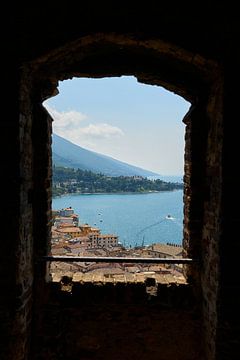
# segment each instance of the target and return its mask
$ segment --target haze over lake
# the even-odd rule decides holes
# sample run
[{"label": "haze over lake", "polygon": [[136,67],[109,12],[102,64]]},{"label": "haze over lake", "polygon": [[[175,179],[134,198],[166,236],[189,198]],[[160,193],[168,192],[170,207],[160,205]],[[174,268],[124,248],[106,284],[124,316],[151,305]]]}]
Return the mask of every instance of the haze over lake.
[{"label": "haze over lake", "polygon": [[92,226],[99,227],[103,234],[115,234],[119,236],[119,240],[124,246],[149,245],[156,242],[181,244],[183,235],[183,190],[169,191],[156,193],[134,194],[73,194],[52,199],[52,209],[56,210],[62,208],[71,206],[79,216],[80,223],[87,223]]}]

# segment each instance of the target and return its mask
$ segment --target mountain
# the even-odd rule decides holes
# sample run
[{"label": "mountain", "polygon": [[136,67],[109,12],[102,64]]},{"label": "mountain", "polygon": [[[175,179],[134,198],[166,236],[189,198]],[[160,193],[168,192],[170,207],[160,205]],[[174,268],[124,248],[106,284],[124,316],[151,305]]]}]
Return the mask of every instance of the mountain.
[{"label": "mountain", "polygon": [[152,176],[159,176],[159,174],[125,163],[115,159],[83,148],[79,146],[74,144],[67,140],[53,133],[52,140],[52,148],[53,164],[57,166],[62,166],[72,168],[85,170],[89,170],[96,173],[102,173],[106,175],[113,176],[141,176],[145,177]]}]

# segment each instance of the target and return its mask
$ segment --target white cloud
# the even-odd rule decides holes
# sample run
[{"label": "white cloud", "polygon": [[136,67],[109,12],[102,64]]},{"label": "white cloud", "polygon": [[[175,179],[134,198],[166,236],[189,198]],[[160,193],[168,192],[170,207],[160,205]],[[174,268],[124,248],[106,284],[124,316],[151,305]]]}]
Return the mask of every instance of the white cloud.
[{"label": "white cloud", "polygon": [[96,144],[95,141],[103,139],[119,137],[124,135],[123,131],[118,127],[105,123],[94,124],[90,124],[84,127],[81,127],[83,121],[89,118],[84,114],[73,110],[65,112],[60,112],[48,105],[43,104],[52,117],[54,121],[53,122],[53,132],[60,136],[61,136],[72,142],[81,146],[86,146],[90,148],[94,148]]},{"label": "white cloud", "polygon": [[75,129],[79,128],[80,124],[88,117],[84,114],[74,110],[60,112],[53,108],[48,105],[44,105],[52,117],[54,121],[53,124],[53,131],[57,133],[62,132],[66,130]]},{"label": "white cloud", "polygon": [[86,127],[80,129],[81,134],[96,138],[108,138],[114,136],[120,136],[124,135],[123,131],[119,128],[105,123],[101,123],[96,125],[92,124],[91,124]]}]

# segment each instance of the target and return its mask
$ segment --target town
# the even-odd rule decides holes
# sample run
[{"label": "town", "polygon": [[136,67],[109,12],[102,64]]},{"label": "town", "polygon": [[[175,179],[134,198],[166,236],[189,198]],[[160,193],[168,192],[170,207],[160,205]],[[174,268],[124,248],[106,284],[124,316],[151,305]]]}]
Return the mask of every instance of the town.
[{"label": "town", "polygon": [[[58,210],[52,210],[52,227],[51,250],[50,255],[55,256],[97,257],[114,257],[155,258],[173,258],[177,259],[182,258],[182,246],[172,243],[157,243],[146,246],[125,247],[119,241],[118,236],[114,234],[101,234],[101,230],[86,223],[84,224],[79,223],[79,216],[74,213],[73,207],[69,207]],[[55,261],[50,264],[50,273],[53,281],[60,278],[65,275],[78,277],[78,280],[92,279],[92,280],[101,278],[104,283],[110,279],[116,281],[143,281],[149,277],[153,278],[158,282],[180,282],[184,284],[185,280],[183,273],[182,265],[176,264],[165,264],[125,263],[121,262],[117,263],[97,263],[93,261],[73,262],[61,262]]]}]

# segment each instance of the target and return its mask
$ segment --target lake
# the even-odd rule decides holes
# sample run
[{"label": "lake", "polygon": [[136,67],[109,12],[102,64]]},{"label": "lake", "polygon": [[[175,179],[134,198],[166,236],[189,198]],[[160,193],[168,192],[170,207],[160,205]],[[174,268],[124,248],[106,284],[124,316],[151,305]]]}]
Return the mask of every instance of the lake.
[{"label": "lake", "polygon": [[73,194],[55,198],[52,201],[52,209],[55,210],[71,206],[79,217],[79,223],[87,223],[92,226],[100,228],[102,234],[114,234],[119,236],[119,241],[125,246],[148,245],[156,242],[181,244],[183,236],[183,190],[154,193],[134,194]]}]

